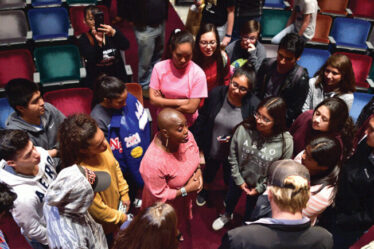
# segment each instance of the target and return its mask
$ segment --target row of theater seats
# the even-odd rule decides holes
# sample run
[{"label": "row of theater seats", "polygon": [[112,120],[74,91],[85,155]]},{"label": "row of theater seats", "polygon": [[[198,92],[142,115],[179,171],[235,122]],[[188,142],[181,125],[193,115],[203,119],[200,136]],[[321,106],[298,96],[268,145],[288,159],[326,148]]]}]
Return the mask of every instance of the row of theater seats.
[{"label": "row of theater seats", "polygon": [[[318,0],[318,3],[321,13],[326,14],[337,16],[345,16],[350,15],[356,18],[370,19],[374,20],[374,2],[371,0],[349,0],[351,1],[345,0]],[[285,0],[265,0],[264,4],[264,8],[279,9],[283,9],[288,8],[293,6],[293,0],[283,1]]]},{"label": "row of theater seats", "polygon": [[9,9],[20,9],[24,8],[28,5],[26,4],[30,4],[34,7],[43,7],[58,6],[62,5],[63,2],[65,2],[69,5],[73,5],[92,4],[96,4],[98,0],[0,0],[0,10]]}]

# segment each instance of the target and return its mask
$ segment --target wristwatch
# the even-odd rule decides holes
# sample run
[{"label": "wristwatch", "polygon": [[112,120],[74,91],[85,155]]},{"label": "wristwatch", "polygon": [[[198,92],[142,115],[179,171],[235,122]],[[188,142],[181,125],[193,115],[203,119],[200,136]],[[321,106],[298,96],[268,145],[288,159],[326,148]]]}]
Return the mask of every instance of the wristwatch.
[{"label": "wristwatch", "polygon": [[187,196],[187,192],[185,188],[186,187],[183,187],[179,190],[181,190],[182,196],[183,197]]}]

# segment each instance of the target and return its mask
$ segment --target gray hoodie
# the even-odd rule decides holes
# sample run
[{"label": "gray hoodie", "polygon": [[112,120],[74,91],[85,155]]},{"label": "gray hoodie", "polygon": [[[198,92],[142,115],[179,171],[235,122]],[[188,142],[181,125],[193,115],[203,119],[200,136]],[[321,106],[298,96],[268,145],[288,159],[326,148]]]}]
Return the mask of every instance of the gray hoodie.
[{"label": "gray hoodie", "polygon": [[[258,193],[260,194],[264,192],[266,188],[265,184],[268,167],[273,161],[283,159],[289,159],[292,157],[293,149],[293,139],[289,132],[285,132],[281,134],[265,139],[260,150],[258,146],[260,135],[256,130],[246,130],[243,125],[240,125],[233,136],[230,146],[230,153],[228,159],[229,165],[230,163],[232,177],[236,185],[240,186],[245,182],[251,188],[255,187]],[[284,140],[284,149],[283,146],[283,138]]]},{"label": "gray hoodie", "polygon": [[91,205],[94,197],[94,192],[90,184],[80,170],[76,164],[62,170],[58,175],[54,182],[48,188],[45,198],[45,203],[43,209],[44,214],[47,225],[47,235],[49,248],[54,249],[108,249],[104,232],[101,225],[95,222],[91,215],[87,211]]},{"label": "gray hoodie", "polygon": [[59,126],[66,117],[56,108],[52,105],[46,102],[44,106],[45,108],[45,112],[41,118],[41,127],[30,124],[25,121],[15,112],[11,114],[6,122],[6,129],[16,129],[26,131],[34,145],[44,148],[45,150],[49,150],[54,149],[58,147],[57,140],[57,132]]}]

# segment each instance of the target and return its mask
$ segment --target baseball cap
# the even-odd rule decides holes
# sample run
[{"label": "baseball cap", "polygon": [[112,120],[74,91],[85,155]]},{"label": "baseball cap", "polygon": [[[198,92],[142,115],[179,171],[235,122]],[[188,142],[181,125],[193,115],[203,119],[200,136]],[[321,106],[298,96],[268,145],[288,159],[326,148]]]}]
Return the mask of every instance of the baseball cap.
[{"label": "baseball cap", "polygon": [[310,176],[309,172],[307,168],[301,164],[293,160],[289,159],[284,159],[286,160],[280,160],[273,162],[269,168],[268,173],[268,185],[272,186],[276,186],[282,188],[294,188],[294,186],[289,184],[285,184],[285,179],[290,176],[299,176],[305,178],[308,182],[310,185]]},{"label": "baseball cap", "polygon": [[99,192],[103,191],[108,188],[111,182],[111,179],[110,174],[104,171],[93,171],[85,167],[79,166],[78,167],[80,171],[86,178],[91,185],[94,192]]}]

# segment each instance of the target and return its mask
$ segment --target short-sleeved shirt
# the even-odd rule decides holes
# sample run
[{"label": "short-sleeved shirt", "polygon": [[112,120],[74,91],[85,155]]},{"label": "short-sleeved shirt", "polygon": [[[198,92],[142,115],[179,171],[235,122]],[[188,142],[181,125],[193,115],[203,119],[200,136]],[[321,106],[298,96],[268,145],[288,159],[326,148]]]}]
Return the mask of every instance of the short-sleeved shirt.
[{"label": "short-sleeved shirt", "polygon": [[296,14],[294,25],[295,25],[297,31],[299,31],[301,28],[303,21],[304,15],[311,14],[311,18],[309,23],[303,34],[307,39],[312,39],[314,35],[315,31],[316,24],[316,20],[318,8],[318,5],[316,0],[295,0],[294,7]]},{"label": "short-sleeved shirt", "polygon": [[[196,64],[191,60],[185,69],[177,69],[173,64],[172,60],[168,59],[156,64],[153,69],[151,78],[150,83],[150,87],[155,90],[160,90],[165,98],[170,99],[182,99],[205,98],[207,97],[207,83],[205,74],[203,70]],[[196,119],[198,115],[197,111],[193,114],[185,114],[189,125],[193,124]]]},{"label": "short-sleeved shirt", "polygon": [[202,13],[202,23],[212,23],[216,25],[216,26],[220,26],[224,25],[227,21],[227,8],[235,6],[234,5],[234,0],[207,0],[205,4],[205,6]]}]

